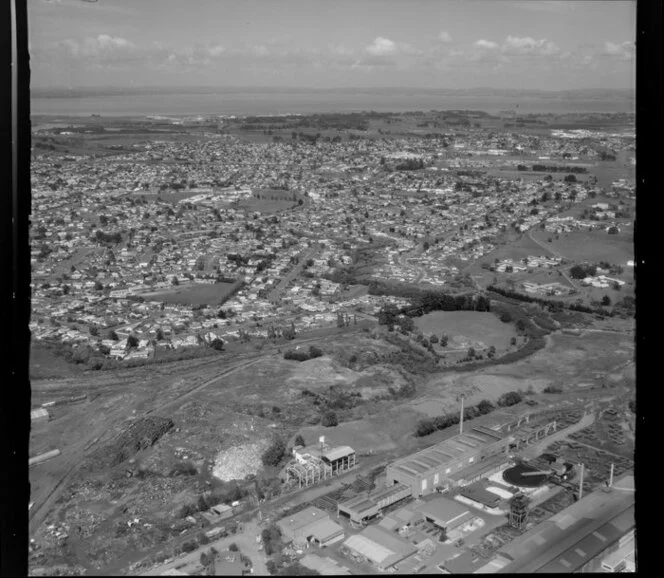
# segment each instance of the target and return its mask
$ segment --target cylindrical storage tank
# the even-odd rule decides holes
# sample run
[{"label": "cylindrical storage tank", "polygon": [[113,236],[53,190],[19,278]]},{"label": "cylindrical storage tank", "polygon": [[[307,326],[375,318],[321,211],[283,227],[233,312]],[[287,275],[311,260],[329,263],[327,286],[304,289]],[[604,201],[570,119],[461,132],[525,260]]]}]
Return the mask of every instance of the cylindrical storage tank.
[{"label": "cylindrical storage tank", "polygon": [[29,466],[35,465],[57,456],[61,453],[59,449],[56,449],[49,451],[29,459]]}]

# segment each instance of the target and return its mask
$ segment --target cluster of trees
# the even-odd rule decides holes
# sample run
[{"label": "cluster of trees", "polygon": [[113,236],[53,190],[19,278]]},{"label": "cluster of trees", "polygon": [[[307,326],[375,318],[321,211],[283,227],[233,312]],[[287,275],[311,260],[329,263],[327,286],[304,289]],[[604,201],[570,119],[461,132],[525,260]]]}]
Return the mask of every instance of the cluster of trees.
[{"label": "cluster of trees", "polygon": [[292,321],[290,326],[279,327],[275,327],[271,325],[267,327],[267,335],[269,339],[277,339],[278,337],[282,337],[288,340],[294,339],[296,335],[295,325]]},{"label": "cluster of trees", "polygon": [[[436,431],[442,430],[459,423],[460,417],[458,413],[454,413],[421,420],[418,422],[415,435],[418,437],[424,437]],[[464,421],[473,419],[478,416],[485,415],[491,412],[495,409],[494,405],[488,400],[482,400],[477,405],[464,408]]]},{"label": "cluster of trees", "polygon": [[399,163],[394,167],[398,171],[410,171],[419,170],[423,169],[425,165],[423,159],[410,158]]},{"label": "cluster of trees", "polygon": [[231,503],[241,499],[248,495],[248,490],[240,485],[235,481],[225,483],[207,494],[200,495],[195,502],[184,504],[178,512],[179,518],[185,518],[199,512],[205,511],[221,503]]},{"label": "cluster of trees", "polygon": [[320,357],[324,354],[321,349],[313,345],[311,345],[308,350],[303,349],[289,350],[283,353],[284,359],[300,361],[301,362]]},{"label": "cluster of trees", "polygon": [[456,295],[452,295],[439,291],[427,291],[413,301],[414,307],[405,313],[409,315],[419,316],[437,310],[448,311],[467,310],[472,311],[490,311],[490,302],[489,298],[483,295],[464,294]]},{"label": "cluster of trees", "polygon": [[523,400],[523,394],[518,391],[510,391],[512,392],[507,392],[501,395],[497,402],[498,406],[502,407],[506,407],[518,404]]},{"label": "cluster of trees", "polygon": [[589,264],[575,264],[570,270],[570,276],[575,279],[583,279],[589,276],[593,276],[596,274],[597,268],[595,265]]},{"label": "cluster of trees", "polygon": [[558,386],[550,385],[542,389],[543,393],[553,394],[562,393],[563,391],[562,387]]},{"label": "cluster of trees", "polygon": [[[555,165],[533,164],[532,170],[536,172],[565,172],[575,174],[583,174],[587,173],[587,169],[585,167],[577,166],[559,166]],[[528,170],[519,168],[524,165],[519,165],[517,170]]]},{"label": "cluster of trees", "polygon": [[271,524],[268,528],[264,528],[261,533],[261,539],[263,543],[265,554],[269,556],[282,551],[284,545],[279,528],[275,524]]},{"label": "cluster of trees", "polygon": [[596,308],[586,306],[579,302],[568,304],[562,301],[545,299],[536,297],[510,289],[496,286],[497,285],[488,285],[487,290],[506,297],[517,300],[529,303],[536,303],[552,310],[556,310],[560,311],[567,309],[584,313],[595,313],[606,316],[612,316],[612,312],[600,307]]},{"label": "cluster of trees", "polygon": [[287,447],[285,441],[280,438],[276,438],[266,450],[262,454],[261,458],[263,465],[275,467],[278,466],[285,456]]},{"label": "cluster of trees", "polygon": [[96,230],[93,240],[102,243],[112,243],[117,244],[122,242],[122,236],[120,232],[111,233],[107,233],[100,230]]}]

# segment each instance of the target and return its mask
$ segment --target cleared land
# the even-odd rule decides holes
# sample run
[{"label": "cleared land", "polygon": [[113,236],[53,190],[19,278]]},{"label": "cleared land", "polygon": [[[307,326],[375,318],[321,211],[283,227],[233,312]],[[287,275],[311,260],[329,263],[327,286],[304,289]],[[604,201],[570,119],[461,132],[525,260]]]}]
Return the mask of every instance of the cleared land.
[{"label": "cleared land", "polygon": [[217,304],[231,291],[235,284],[230,283],[215,283],[213,284],[198,284],[174,286],[172,290],[161,292],[144,293],[144,295],[165,303],[199,305]]},{"label": "cleared land", "polygon": [[488,347],[492,345],[502,349],[507,348],[512,336],[517,336],[512,324],[501,322],[497,316],[489,312],[459,311],[436,311],[415,319],[415,325],[425,336],[447,334],[453,342],[455,337],[461,337],[476,343],[481,343]]},{"label": "cleared land", "polygon": [[[610,235],[605,230],[587,231],[576,231],[560,234],[558,239],[545,231],[533,231],[532,236],[552,247],[552,248],[566,258],[575,261],[588,261],[593,262],[604,261],[614,264],[624,266],[628,260],[634,260],[633,233],[632,227],[624,227],[620,234]],[[550,244],[546,241],[550,237],[554,237]]]}]

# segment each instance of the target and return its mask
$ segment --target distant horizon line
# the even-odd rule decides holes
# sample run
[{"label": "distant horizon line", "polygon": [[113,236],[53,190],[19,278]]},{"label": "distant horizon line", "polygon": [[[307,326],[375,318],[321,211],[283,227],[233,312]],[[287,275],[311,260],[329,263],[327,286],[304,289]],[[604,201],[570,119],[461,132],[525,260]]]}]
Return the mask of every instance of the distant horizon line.
[{"label": "distant horizon line", "polygon": [[487,93],[511,95],[529,95],[610,94],[635,95],[635,88],[587,88],[554,90],[548,89],[519,89],[484,87],[462,88],[447,88],[404,86],[389,86],[355,87],[348,86],[319,88],[302,86],[215,86],[207,85],[185,86],[159,85],[127,86],[78,86],[74,87],[64,86],[55,87],[37,86],[31,87],[31,92],[45,97],[56,92],[58,95],[85,92],[109,93],[128,92],[143,92],[168,90],[174,93],[217,92],[270,92],[279,93],[300,92],[321,93],[376,92],[407,93],[411,92],[430,93]]}]

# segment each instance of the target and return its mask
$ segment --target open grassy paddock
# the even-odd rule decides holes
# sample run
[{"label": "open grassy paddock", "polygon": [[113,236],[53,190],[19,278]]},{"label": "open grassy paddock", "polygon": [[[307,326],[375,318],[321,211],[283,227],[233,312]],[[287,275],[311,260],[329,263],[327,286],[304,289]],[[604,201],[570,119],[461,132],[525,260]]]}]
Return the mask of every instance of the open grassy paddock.
[{"label": "open grassy paddock", "polygon": [[211,284],[195,284],[174,286],[171,290],[160,292],[156,292],[143,294],[143,296],[166,303],[178,304],[201,305],[212,305],[216,304],[232,290],[234,284],[230,283],[215,283]]},{"label": "open grassy paddock", "polygon": [[610,235],[605,230],[585,231],[581,230],[560,234],[558,239],[550,233],[538,230],[531,233],[534,237],[547,244],[547,238],[552,237],[551,247],[565,258],[576,262],[587,261],[592,262],[605,261],[609,263],[624,266],[628,260],[634,260],[633,227],[623,227],[620,234]]},{"label": "open grassy paddock", "polygon": [[436,311],[415,319],[415,326],[426,336],[433,334],[439,336],[444,333],[449,336],[452,341],[454,337],[461,336],[474,342],[481,342],[487,347],[492,345],[499,349],[507,348],[511,337],[517,335],[511,324],[501,322],[497,316],[489,312],[461,311]]}]

